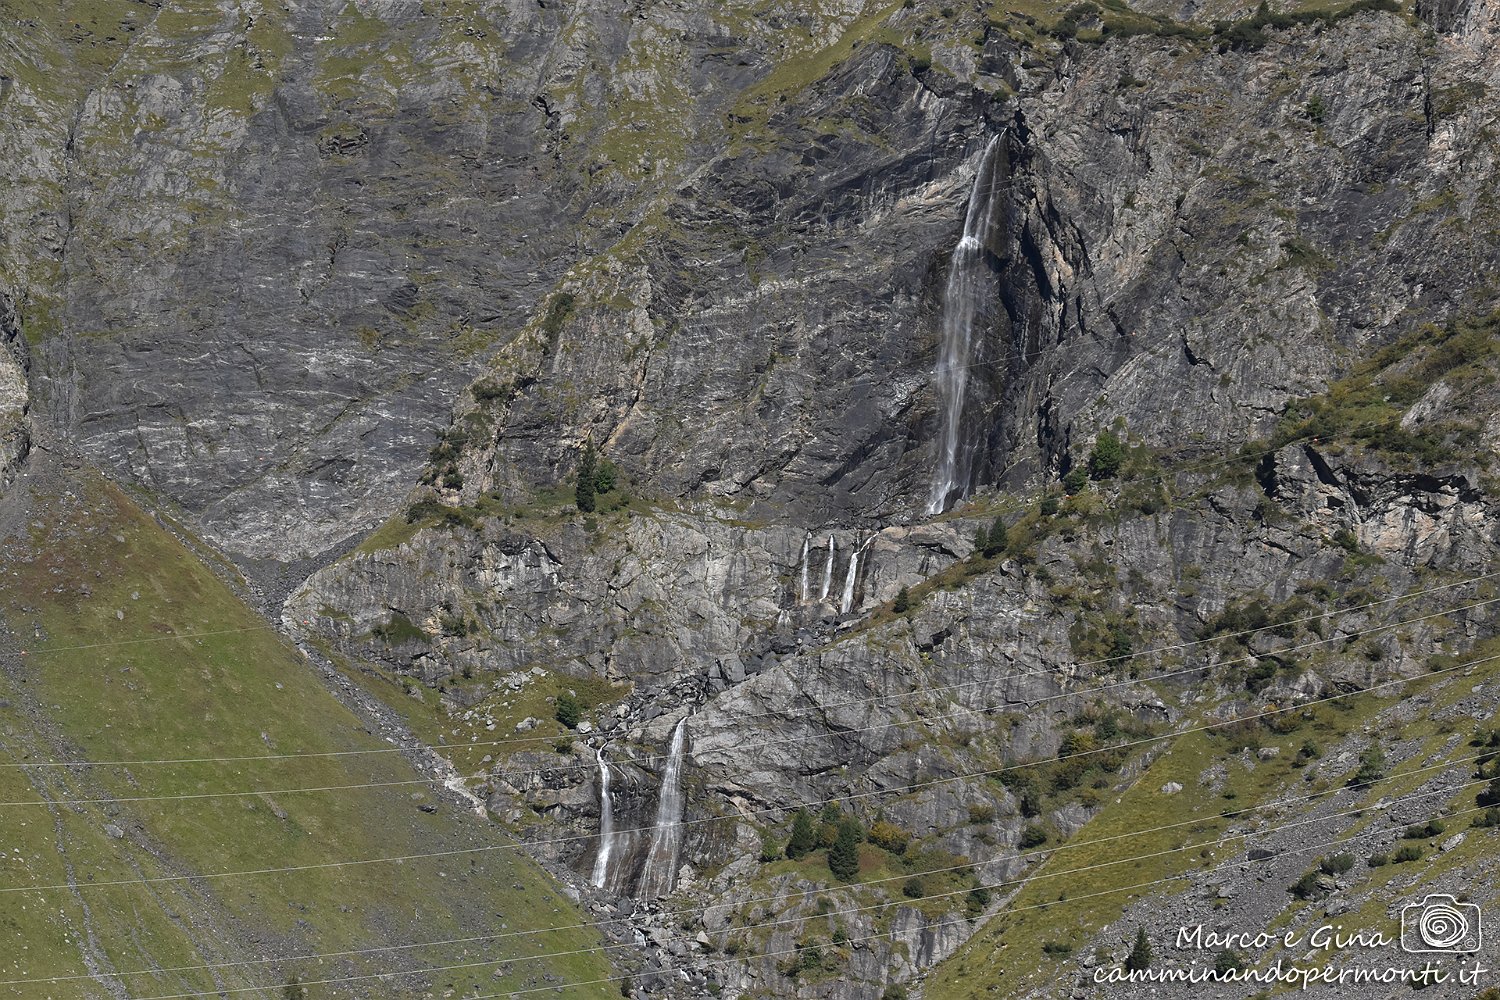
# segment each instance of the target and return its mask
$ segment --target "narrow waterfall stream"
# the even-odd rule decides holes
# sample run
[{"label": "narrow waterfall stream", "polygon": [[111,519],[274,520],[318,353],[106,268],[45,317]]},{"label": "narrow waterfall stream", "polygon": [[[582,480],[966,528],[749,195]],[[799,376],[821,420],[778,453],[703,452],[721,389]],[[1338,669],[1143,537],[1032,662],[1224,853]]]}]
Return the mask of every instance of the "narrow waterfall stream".
[{"label": "narrow waterfall stream", "polygon": [[855,591],[857,581],[860,556],[869,546],[873,540],[873,536],[852,553],[845,579],[840,605],[840,614],[848,614],[853,610]]},{"label": "narrow waterfall stream", "polygon": [[819,597],[820,601],[827,600],[831,589],[836,555],[836,544],[834,536],[829,535],[828,556]]},{"label": "narrow waterfall stream", "polygon": [[604,755],[604,748],[602,744],[595,752],[599,770],[600,804],[600,819],[599,842],[592,877],[593,884],[600,888],[608,888],[610,868],[615,846],[613,807],[611,796],[611,773]]},{"label": "narrow waterfall stream", "polygon": [[943,300],[940,325],[942,349],[934,377],[942,399],[942,423],[936,464],[926,513],[938,514],[971,490],[977,434],[965,424],[965,407],[970,371],[975,364],[977,328],[996,292],[987,261],[987,243],[994,221],[1000,177],[996,165],[1003,148],[1004,133],[991,139],[976,170],[970,193],[962,236],[953,253]]},{"label": "narrow waterfall stream", "polygon": [[800,561],[800,580],[799,601],[805,603],[810,597],[809,561],[811,538],[810,531],[804,538]]},{"label": "narrow waterfall stream", "polygon": [[675,880],[681,847],[682,833],[683,798],[681,778],[686,739],[685,716],[674,729],[663,770],[656,815],[648,852],[638,882],[636,896],[642,899],[650,899],[670,894]]}]

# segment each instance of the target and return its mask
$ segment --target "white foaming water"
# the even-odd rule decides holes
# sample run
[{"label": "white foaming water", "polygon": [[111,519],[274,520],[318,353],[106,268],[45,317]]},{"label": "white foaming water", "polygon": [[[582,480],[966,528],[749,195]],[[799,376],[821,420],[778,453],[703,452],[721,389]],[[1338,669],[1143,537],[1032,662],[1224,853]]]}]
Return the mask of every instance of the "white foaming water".
[{"label": "white foaming water", "polygon": [[604,755],[603,745],[596,750],[596,758],[599,770],[600,796],[600,822],[599,843],[591,882],[597,887],[604,888],[608,885],[609,871],[615,844],[615,839],[611,790],[611,773]]},{"label": "white foaming water", "polygon": [[810,583],[809,576],[809,560],[811,536],[810,531],[804,538],[804,542],[802,547],[800,563],[801,567],[800,574],[800,580],[799,601],[806,602],[809,598]]},{"label": "white foaming water", "polygon": [[831,589],[836,551],[836,544],[834,536],[829,535],[828,556],[819,597],[820,602],[827,599]]},{"label": "white foaming water", "polygon": [[848,614],[853,610],[855,591],[858,575],[858,567],[861,554],[869,548],[874,539],[873,535],[854,551],[846,574],[840,606],[840,614]]},{"label": "white foaming water", "polygon": [[675,726],[663,772],[656,815],[649,848],[637,887],[637,897],[644,900],[670,894],[675,879],[681,845],[683,804],[681,780],[685,743],[685,717]]},{"label": "white foaming water", "polygon": [[995,293],[985,257],[985,245],[994,222],[997,180],[995,164],[1002,147],[1002,135],[992,139],[981,158],[970,193],[963,232],[952,256],[941,316],[942,349],[934,377],[943,400],[943,418],[937,461],[926,513],[940,514],[952,500],[965,495],[972,485],[974,441],[965,439],[963,421],[969,371],[974,362],[976,320],[984,313],[985,300]]}]

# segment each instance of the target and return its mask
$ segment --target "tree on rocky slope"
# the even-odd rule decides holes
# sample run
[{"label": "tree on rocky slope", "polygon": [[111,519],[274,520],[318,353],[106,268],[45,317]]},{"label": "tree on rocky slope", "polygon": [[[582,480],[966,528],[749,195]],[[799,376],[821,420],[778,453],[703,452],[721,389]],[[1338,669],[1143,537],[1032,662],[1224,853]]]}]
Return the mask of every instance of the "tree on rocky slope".
[{"label": "tree on rocky slope", "polygon": [[786,856],[790,859],[797,860],[805,856],[813,850],[817,841],[817,834],[810,814],[805,809],[799,809],[794,816],[791,834],[785,849]]},{"label": "tree on rocky slope", "polygon": [[1138,927],[1137,935],[1131,951],[1125,962],[1125,970],[1133,972],[1144,971],[1152,966],[1154,959],[1150,942],[1143,927]]},{"label": "tree on rocky slope", "polygon": [[837,838],[828,853],[828,864],[833,875],[843,881],[851,881],[857,876],[859,867],[859,844],[863,837],[863,833],[858,822],[849,817],[839,822]]},{"label": "tree on rocky slope", "polygon": [[597,477],[598,471],[597,454],[591,442],[586,442],[578,465],[575,489],[575,503],[579,512],[592,513],[596,507]]}]

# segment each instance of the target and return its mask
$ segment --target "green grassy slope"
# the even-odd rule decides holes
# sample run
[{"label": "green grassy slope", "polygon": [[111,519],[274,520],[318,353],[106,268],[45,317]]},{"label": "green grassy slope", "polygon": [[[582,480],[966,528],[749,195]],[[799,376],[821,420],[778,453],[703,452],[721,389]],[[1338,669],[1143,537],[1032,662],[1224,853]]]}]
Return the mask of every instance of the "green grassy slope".
[{"label": "green grassy slope", "polygon": [[[1302,745],[1327,747],[1381,733],[1402,748],[1403,760],[1383,777],[1339,803],[1337,810],[1370,809],[1378,800],[1409,797],[1426,788],[1416,808],[1436,816],[1450,812],[1449,834],[1470,827],[1477,791],[1472,781],[1443,792],[1436,762],[1451,760],[1467,776],[1474,751],[1454,742],[1474,732],[1474,721],[1459,702],[1500,679],[1499,645],[1487,641],[1462,659],[1478,663],[1469,669],[1390,686],[1281,716],[1274,726],[1250,726],[1191,733],[1173,741],[1125,792],[1109,802],[1079,831],[1029,873],[1026,882],[987,925],[930,976],[924,996],[931,1000],[966,1000],[977,996],[1070,995],[1079,982],[1081,960],[1092,955],[1100,931],[1114,927],[1116,939],[1135,927],[1129,910],[1137,900],[1189,892],[1194,874],[1218,870],[1245,858],[1247,828],[1302,821],[1301,804],[1340,788],[1350,775],[1312,773]],[[1347,895],[1358,918],[1341,917],[1346,926],[1400,936],[1393,915],[1418,892],[1412,880],[1433,887],[1444,875],[1474,866],[1497,849],[1492,830],[1474,830],[1461,851],[1447,851],[1409,878],[1400,878],[1395,866],[1367,867],[1366,858],[1389,849],[1370,840],[1370,824],[1380,821],[1378,809],[1346,819],[1336,845],[1305,855],[1306,866],[1347,849],[1358,860]],[[1287,894],[1272,929],[1325,921],[1321,910]],[[1245,763],[1244,746],[1274,750],[1274,756]],[[1200,777],[1215,767],[1223,768],[1223,786],[1205,784]],[[1183,786],[1167,805],[1159,790],[1170,781]],[[1404,722],[1401,706],[1415,701],[1425,708]],[[1320,844],[1328,838],[1308,826],[1307,842]],[[1096,957],[1110,965],[1124,958],[1121,952]]]},{"label": "green grassy slope", "polygon": [[[454,989],[469,995],[609,976],[595,933],[574,930],[319,961],[258,960],[578,924],[583,918],[537,868],[483,821],[447,802],[397,753],[276,760],[39,769],[37,761],[233,757],[384,749],[324,687],[295,651],[269,629],[177,541],[112,485],[79,472],[36,499],[31,516],[0,549],[0,613],[16,634],[0,663],[0,854],[0,995],[70,998],[107,996],[97,981],[14,982],[84,974],[255,960],[252,965],[123,977],[131,996],[283,984],[294,974],[305,982],[473,962],[471,969],[309,988],[309,996],[417,996]],[[478,853],[436,859],[216,879],[107,886],[102,883],[478,848]],[[134,802],[79,803],[72,800],[201,795],[247,789],[261,794]],[[387,786],[329,792],[295,792],[290,789],[375,783]],[[522,956],[567,951],[579,954],[543,961],[514,961]],[[618,995],[607,984],[570,995]]]}]

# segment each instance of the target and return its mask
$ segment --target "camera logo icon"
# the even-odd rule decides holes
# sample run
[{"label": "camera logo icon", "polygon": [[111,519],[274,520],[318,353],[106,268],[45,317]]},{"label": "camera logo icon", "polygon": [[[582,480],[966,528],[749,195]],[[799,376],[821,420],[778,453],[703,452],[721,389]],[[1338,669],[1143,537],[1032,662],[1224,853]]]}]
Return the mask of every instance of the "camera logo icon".
[{"label": "camera logo icon", "polygon": [[1469,953],[1478,951],[1482,942],[1482,915],[1478,905],[1459,902],[1454,896],[1443,894],[1430,894],[1420,902],[1404,906],[1401,913],[1401,948],[1407,953]]}]

